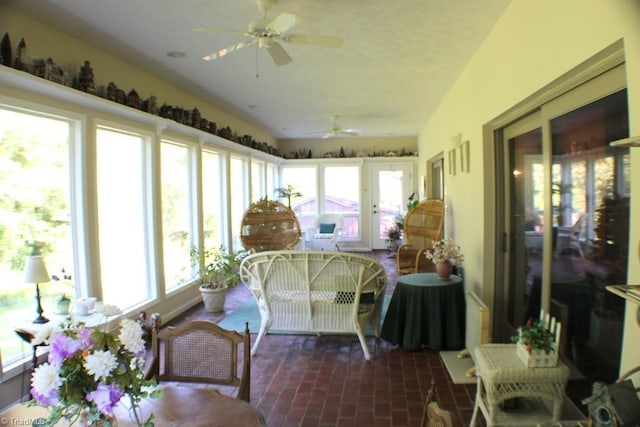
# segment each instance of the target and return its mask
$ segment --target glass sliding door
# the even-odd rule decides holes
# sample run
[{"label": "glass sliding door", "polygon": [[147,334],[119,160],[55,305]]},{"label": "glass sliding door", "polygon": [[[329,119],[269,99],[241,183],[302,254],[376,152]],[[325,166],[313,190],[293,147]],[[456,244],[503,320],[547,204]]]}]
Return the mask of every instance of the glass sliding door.
[{"label": "glass sliding door", "polygon": [[[504,209],[496,223],[497,236],[504,236],[500,245],[496,265],[499,279],[494,306],[494,341],[503,342],[530,318],[537,318],[542,308],[563,323],[563,332],[559,350],[563,358],[581,373],[588,396],[593,381],[614,382],[619,372],[624,301],[605,290],[608,284],[626,283],[630,192],[629,149],[609,147],[609,142],[629,135],[624,68],[619,66],[542,105],[535,112],[499,130],[496,163],[500,166],[499,185],[496,189],[498,201]],[[576,400],[581,396],[569,396]]]},{"label": "glass sliding door", "polygon": [[505,159],[504,177],[508,190],[505,194],[505,206],[509,211],[505,218],[505,227],[510,238],[507,243],[509,257],[504,264],[504,275],[509,278],[504,297],[510,302],[505,307],[504,315],[511,332],[524,323],[532,314],[527,312],[527,303],[531,294],[532,277],[541,271],[541,262],[535,260],[543,260],[545,226],[544,215],[544,171],[542,159],[542,130],[540,126],[540,114],[537,112],[504,129],[505,150],[508,154]]},{"label": "glass sliding door", "polygon": [[629,216],[629,149],[612,148],[607,145],[611,141],[628,136],[627,90],[621,90],[569,112],[551,119],[551,136],[554,242],[551,263],[550,295],[552,304],[568,314],[566,321],[565,354],[583,371],[597,370],[601,381],[611,382],[617,380],[622,338],[622,322],[624,315],[624,301],[606,291],[605,285],[626,282]]}]

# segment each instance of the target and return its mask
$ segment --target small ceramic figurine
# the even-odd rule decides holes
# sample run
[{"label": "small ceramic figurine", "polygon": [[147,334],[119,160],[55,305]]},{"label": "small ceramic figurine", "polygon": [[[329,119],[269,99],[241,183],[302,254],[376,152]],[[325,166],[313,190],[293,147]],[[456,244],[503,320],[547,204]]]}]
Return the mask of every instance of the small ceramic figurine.
[{"label": "small ceramic figurine", "polygon": [[12,63],[12,52],[10,38],[8,33],[5,33],[0,44],[0,64],[11,67]]},{"label": "small ceramic figurine", "polygon": [[14,68],[18,70],[24,71],[28,71],[27,56],[26,48],[27,49],[25,40],[22,38],[19,43],[17,48],[14,63]]},{"label": "small ceramic figurine", "polygon": [[79,89],[83,91],[91,93],[95,93],[94,80],[94,74],[91,66],[89,61],[85,61],[83,66],[82,66],[78,77]]}]

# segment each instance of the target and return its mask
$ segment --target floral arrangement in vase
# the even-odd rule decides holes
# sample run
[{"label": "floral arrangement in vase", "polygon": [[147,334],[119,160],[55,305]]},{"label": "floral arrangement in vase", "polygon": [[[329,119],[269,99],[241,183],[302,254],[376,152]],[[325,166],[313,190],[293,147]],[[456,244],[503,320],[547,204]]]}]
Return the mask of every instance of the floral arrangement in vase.
[{"label": "floral arrangement in vase", "polygon": [[431,259],[435,265],[438,276],[443,280],[448,280],[453,270],[453,266],[457,266],[462,264],[464,260],[464,257],[460,250],[460,247],[450,238],[434,241],[432,245],[432,250],[426,250],[425,255],[427,259]]},{"label": "floral arrangement in vase", "polygon": [[[73,425],[98,425],[109,427],[114,423],[113,410],[124,396],[128,397],[132,417],[138,426],[152,426],[153,413],[145,420],[141,420],[138,409],[142,397],[158,397],[162,392],[156,388],[157,383],[153,380],[144,380],[144,362],[145,346],[142,327],[139,323],[129,319],[122,319],[117,336],[106,331],[107,320],[104,324],[104,331],[86,326],[84,322],[77,322],[68,316],[59,327],[50,329],[48,337],[40,337],[50,348],[47,362],[40,365],[33,373],[31,381],[31,394],[33,398],[28,404],[42,406],[48,408],[49,414],[45,425],[54,425],[63,418]],[[120,312],[116,307],[105,304],[95,309],[105,315],[105,319]]]},{"label": "floral arrangement in vase", "polygon": [[432,245],[432,250],[426,250],[425,253],[426,258],[432,260],[436,264],[449,262],[453,266],[463,265],[464,257],[460,250],[460,246],[455,243],[453,239],[447,238],[440,240],[434,241]]}]

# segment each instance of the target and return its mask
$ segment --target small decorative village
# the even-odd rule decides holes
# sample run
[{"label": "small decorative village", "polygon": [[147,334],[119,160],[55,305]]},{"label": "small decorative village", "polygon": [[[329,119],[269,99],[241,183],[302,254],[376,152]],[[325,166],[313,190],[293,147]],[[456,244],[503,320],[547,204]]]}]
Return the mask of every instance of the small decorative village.
[{"label": "small decorative village", "polygon": [[[250,134],[239,135],[228,126],[219,127],[216,122],[202,117],[197,107],[190,109],[165,104],[159,105],[155,95],[150,95],[147,99],[142,98],[136,90],[132,89],[128,92],[120,88],[113,82],[96,87],[93,69],[90,62],[86,59],[77,74],[71,77],[68,68],[55,63],[51,57],[46,59],[35,57],[29,58],[27,54],[27,45],[23,37],[19,42],[14,55],[12,49],[9,33],[5,33],[0,43],[0,64],[9,67],[26,72],[41,78],[63,85],[145,112],[175,121],[239,144],[283,158],[314,158],[310,150],[306,150],[282,154],[277,149],[266,142],[256,141]],[[342,147],[338,153],[326,153],[320,156],[325,158],[338,157],[354,157],[413,156],[412,152],[404,150],[399,152],[391,151],[375,151],[368,154],[362,151],[346,153]]]}]

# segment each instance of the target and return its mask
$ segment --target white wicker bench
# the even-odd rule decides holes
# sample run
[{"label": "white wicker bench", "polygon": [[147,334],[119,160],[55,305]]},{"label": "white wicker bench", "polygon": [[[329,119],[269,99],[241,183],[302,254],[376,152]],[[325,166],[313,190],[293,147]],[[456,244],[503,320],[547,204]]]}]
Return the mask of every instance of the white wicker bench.
[{"label": "white wicker bench", "polygon": [[263,336],[271,330],[332,334],[353,333],[358,336],[365,358],[369,361],[371,357],[364,335],[364,328],[369,324],[373,324],[376,337],[380,335],[380,320],[387,281],[386,273],[382,265],[373,258],[341,252],[319,251],[296,251],[285,250],[260,252],[250,255],[244,259],[240,268],[241,279],[252,291],[261,314],[261,328],[250,353],[255,354]]}]

